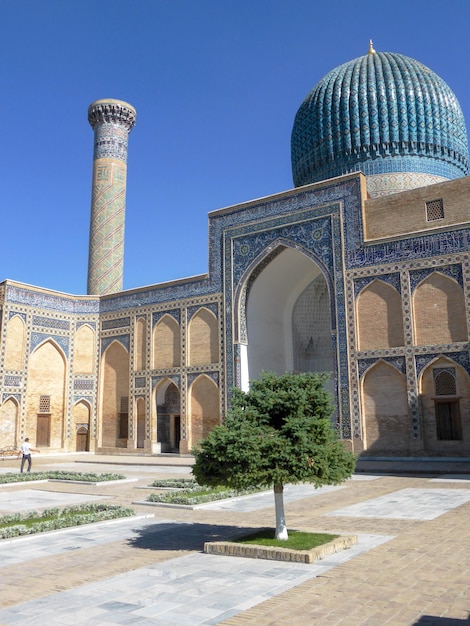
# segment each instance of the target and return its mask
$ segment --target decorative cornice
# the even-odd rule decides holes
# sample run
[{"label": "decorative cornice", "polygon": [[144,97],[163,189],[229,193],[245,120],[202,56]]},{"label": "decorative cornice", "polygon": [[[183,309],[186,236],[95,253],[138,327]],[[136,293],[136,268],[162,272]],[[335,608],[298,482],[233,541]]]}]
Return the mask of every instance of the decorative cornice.
[{"label": "decorative cornice", "polygon": [[88,120],[93,129],[100,124],[115,124],[126,127],[128,133],[134,127],[136,119],[136,110],[130,105],[124,101],[112,99],[103,99],[93,102],[88,109]]}]

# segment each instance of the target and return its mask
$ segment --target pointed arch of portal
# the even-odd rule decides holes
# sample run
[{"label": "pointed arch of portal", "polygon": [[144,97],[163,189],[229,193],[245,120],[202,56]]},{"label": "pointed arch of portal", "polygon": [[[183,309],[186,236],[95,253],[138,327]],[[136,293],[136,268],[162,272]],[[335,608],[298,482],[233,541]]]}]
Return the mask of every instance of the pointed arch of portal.
[{"label": "pointed arch of portal", "polygon": [[329,273],[321,261],[309,252],[287,240],[278,240],[257,257],[246,271],[235,294],[236,327],[235,332],[240,345],[240,377],[242,389],[247,389],[249,380],[257,378],[263,369],[282,373],[289,371],[327,371],[333,374],[336,370],[336,360],[333,350],[332,333],[335,328],[334,301]]}]

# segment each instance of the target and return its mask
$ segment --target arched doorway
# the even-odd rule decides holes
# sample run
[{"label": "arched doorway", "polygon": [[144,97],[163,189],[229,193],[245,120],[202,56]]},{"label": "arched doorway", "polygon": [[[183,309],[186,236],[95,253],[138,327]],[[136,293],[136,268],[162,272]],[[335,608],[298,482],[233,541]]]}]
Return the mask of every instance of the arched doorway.
[{"label": "arched doorway", "polygon": [[74,405],[72,410],[73,420],[75,424],[76,436],[75,448],[77,452],[85,451],[89,451],[90,447],[89,437],[90,427],[91,408],[88,402],[81,400]]},{"label": "arched doorway", "polygon": [[181,434],[180,392],[176,384],[169,379],[165,379],[159,386],[156,391],[157,415],[157,441],[161,446],[161,452],[179,452]]},{"label": "arched doorway", "polygon": [[[248,380],[257,378],[263,369],[281,374],[287,371],[302,372],[310,371],[335,373],[335,365],[332,340],[331,298],[327,281],[321,267],[302,252],[286,246],[279,246],[269,262],[261,261],[246,280],[246,299],[239,304],[245,309],[246,329],[246,359],[242,359],[241,379],[246,384]],[[329,383],[330,391],[334,391],[333,375]]]},{"label": "arched doorway", "polygon": [[80,425],[76,433],[76,452],[86,451],[90,450],[89,449],[89,430],[87,425]]}]

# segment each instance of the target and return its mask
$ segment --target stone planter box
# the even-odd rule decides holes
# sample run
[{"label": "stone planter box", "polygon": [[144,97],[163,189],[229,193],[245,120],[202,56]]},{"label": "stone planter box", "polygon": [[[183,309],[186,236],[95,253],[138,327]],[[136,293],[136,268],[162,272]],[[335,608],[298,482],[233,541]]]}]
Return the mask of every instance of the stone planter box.
[{"label": "stone planter box", "polygon": [[261,545],[252,545],[230,542],[206,542],[204,545],[204,552],[210,554],[272,560],[303,563],[312,563],[334,553],[347,549],[358,542],[357,536],[341,536],[333,540],[310,550],[296,550],[288,548],[260,546]]}]

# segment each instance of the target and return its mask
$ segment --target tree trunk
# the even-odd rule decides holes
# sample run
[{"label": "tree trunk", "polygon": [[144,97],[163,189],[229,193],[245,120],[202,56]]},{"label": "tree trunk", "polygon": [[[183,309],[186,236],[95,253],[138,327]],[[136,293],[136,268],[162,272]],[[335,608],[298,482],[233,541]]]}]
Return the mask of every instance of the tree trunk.
[{"label": "tree trunk", "polygon": [[278,484],[274,486],[275,509],[276,519],[276,527],[275,538],[278,540],[287,540],[288,536],[287,527],[285,521],[284,505],[283,496],[283,484]]}]

